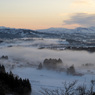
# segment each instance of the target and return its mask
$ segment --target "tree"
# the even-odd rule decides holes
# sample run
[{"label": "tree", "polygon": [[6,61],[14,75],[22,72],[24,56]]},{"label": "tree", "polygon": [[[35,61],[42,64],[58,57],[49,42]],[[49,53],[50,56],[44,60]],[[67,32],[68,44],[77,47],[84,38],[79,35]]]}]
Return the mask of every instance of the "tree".
[{"label": "tree", "polygon": [[39,70],[43,68],[42,64],[40,63],[38,66],[38,68]]},{"label": "tree", "polygon": [[11,94],[12,93],[16,93],[13,95],[29,95],[26,93],[31,93],[31,89],[32,91],[31,86],[31,85],[28,79],[24,79],[24,80],[20,78],[16,77],[15,78],[13,74],[10,70],[10,73],[4,72],[2,72],[2,68],[5,70],[4,68],[6,67],[0,65],[1,72],[0,73],[0,95],[5,95],[9,93]]},{"label": "tree", "polygon": [[67,74],[75,74],[76,73],[74,65],[70,66],[67,70]]}]

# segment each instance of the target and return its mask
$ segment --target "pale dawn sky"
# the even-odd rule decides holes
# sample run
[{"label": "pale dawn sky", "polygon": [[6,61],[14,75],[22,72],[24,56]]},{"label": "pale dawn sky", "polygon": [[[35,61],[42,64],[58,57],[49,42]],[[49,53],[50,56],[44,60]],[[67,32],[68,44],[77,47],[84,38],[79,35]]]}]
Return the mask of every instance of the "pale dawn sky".
[{"label": "pale dawn sky", "polygon": [[73,28],[80,27],[86,27],[95,26],[95,0],[0,0],[0,26],[3,26],[17,28],[37,29],[43,29],[53,27]]}]

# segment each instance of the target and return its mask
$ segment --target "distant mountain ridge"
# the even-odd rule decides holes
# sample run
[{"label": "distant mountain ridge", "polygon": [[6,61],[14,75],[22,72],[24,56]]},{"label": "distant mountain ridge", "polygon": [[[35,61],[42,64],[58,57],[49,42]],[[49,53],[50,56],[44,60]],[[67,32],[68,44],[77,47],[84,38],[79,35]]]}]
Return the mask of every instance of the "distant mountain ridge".
[{"label": "distant mountain ridge", "polygon": [[0,38],[19,38],[32,36],[30,37],[34,36],[32,37],[36,36],[35,37],[38,35],[35,35],[35,31],[34,30],[22,29],[9,28],[5,27],[0,27]]},{"label": "distant mountain ridge", "polygon": [[42,32],[46,32],[51,33],[49,32],[56,33],[64,33],[62,32],[67,33],[69,33],[67,32],[72,33],[80,33],[78,32],[83,33],[90,33],[88,32],[93,33],[95,32],[95,27],[83,28],[84,27],[79,27],[74,29],[60,28],[55,28],[41,29],[40,29],[36,31]]},{"label": "distant mountain ridge", "polygon": [[[75,37],[79,38],[80,36],[83,37],[91,35],[91,38],[94,34],[95,36],[95,27],[85,28],[80,27],[75,29],[71,29],[61,28],[55,28],[43,29],[37,30],[23,29],[18,29],[6,27],[2,26],[1,28],[0,26],[0,38],[13,38],[11,39],[15,38],[30,37],[34,37],[49,38],[64,38],[65,39],[70,38],[71,40],[71,37]],[[83,36],[84,33],[85,36]]]}]

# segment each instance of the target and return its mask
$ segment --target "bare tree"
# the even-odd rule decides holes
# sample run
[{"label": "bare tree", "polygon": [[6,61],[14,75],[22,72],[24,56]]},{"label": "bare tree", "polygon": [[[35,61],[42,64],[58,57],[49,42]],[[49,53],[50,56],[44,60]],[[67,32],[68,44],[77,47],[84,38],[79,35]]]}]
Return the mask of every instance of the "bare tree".
[{"label": "bare tree", "polygon": [[76,88],[76,90],[77,94],[80,95],[87,95],[86,90],[86,85],[84,84],[79,86]]},{"label": "bare tree", "polygon": [[84,84],[76,87],[76,85],[77,81],[75,81],[71,83],[66,83],[66,82],[62,85],[64,85],[63,88],[58,88],[54,90],[52,90],[45,88],[41,88],[43,89],[39,92],[43,95],[95,95],[94,88],[95,84],[95,80],[91,80],[91,84],[90,88],[87,88],[87,85]]},{"label": "bare tree", "polygon": [[75,89],[75,85],[77,81],[73,81],[75,82],[69,83],[69,84],[65,82],[64,85],[65,86],[61,89],[62,88],[58,89],[52,90],[45,88],[41,88],[43,89],[39,92],[43,95],[74,95]]}]

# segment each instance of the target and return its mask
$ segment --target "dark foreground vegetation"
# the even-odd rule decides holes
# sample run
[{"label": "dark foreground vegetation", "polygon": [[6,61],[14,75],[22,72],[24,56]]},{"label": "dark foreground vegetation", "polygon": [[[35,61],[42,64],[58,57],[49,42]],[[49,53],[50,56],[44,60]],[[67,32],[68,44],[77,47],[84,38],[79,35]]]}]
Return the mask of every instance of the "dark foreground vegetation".
[{"label": "dark foreground vegetation", "polygon": [[28,79],[23,79],[16,77],[15,78],[12,72],[8,73],[5,71],[5,67],[2,65],[0,65],[0,95],[30,95],[31,91],[31,87],[30,83]]}]

